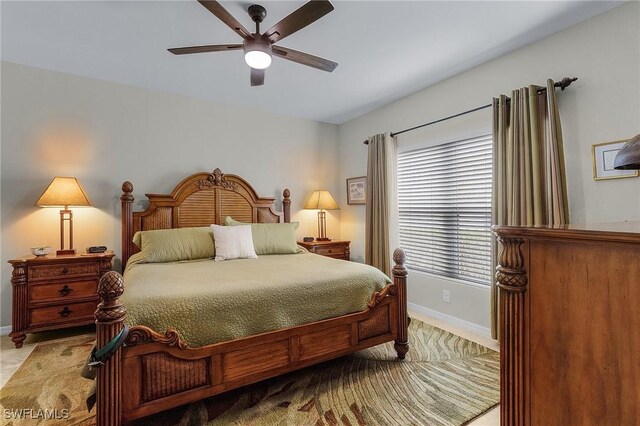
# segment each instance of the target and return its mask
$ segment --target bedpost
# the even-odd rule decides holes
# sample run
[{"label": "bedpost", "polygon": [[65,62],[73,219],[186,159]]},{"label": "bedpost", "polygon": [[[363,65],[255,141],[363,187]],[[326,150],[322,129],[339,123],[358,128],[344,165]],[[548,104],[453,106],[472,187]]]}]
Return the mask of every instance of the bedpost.
[{"label": "bedpost", "polygon": [[123,271],[129,258],[132,254],[132,244],[133,216],[132,207],[134,200],[134,196],[132,195],[133,189],[133,184],[129,181],[125,181],[122,185],[122,189],[123,193],[120,198],[121,202],[122,226],[122,269]]},{"label": "bedpost", "polygon": [[404,359],[409,349],[408,340],[408,328],[409,322],[407,304],[407,290],[406,281],[407,271],[404,265],[405,261],[405,254],[403,250],[399,248],[393,252],[393,259],[395,264],[392,270],[393,280],[397,289],[398,309],[398,335],[394,345],[396,351],[399,359]]},{"label": "bedpost", "polygon": [[[122,329],[126,312],[125,308],[118,298],[124,293],[124,279],[118,272],[109,271],[100,279],[98,287],[98,294],[101,301],[95,313],[97,342],[96,347],[102,348],[119,334]],[[97,369],[96,397],[96,426],[120,426],[122,411],[121,404],[121,350],[120,348]]]},{"label": "bedpost", "polygon": [[286,188],[283,192],[283,202],[282,200],[283,207],[284,219],[284,223],[290,223],[290,207],[291,203],[290,196],[290,190]]}]

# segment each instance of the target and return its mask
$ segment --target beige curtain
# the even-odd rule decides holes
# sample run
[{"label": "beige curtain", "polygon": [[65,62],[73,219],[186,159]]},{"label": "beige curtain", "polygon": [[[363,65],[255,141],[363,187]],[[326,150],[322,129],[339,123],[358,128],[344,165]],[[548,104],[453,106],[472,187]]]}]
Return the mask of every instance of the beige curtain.
[{"label": "beige curtain", "polygon": [[392,250],[389,242],[395,243],[397,239],[396,165],[396,140],[384,134],[379,134],[368,138],[367,190],[366,201],[365,241],[365,263],[376,267],[389,276],[391,272],[391,260]]},{"label": "beige curtain", "polygon": [[[494,164],[493,195],[493,223],[499,225],[523,226],[544,225],[559,225],[568,224],[569,218],[562,134],[553,80],[547,80],[546,91],[538,86],[531,86],[514,90],[510,99],[503,95],[493,100],[493,140]],[[498,320],[498,289],[494,280],[492,287],[491,321],[493,338],[498,338],[497,328]],[[493,264],[496,265],[496,241],[493,243]]]}]

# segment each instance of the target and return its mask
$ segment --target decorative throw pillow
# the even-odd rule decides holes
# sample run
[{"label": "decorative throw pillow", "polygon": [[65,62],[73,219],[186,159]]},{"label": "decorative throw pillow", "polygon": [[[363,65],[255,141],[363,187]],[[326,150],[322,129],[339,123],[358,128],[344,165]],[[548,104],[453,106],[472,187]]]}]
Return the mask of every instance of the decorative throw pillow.
[{"label": "decorative throw pillow", "polygon": [[215,256],[215,250],[212,231],[209,227],[194,227],[192,228],[178,228],[161,230],[139,231],[134,235],[133,242],[140,248],[144,258],[144,262],[172,262],[186,260],[190,260],[212,258]]},{"label": "decorative throw pillow", "polygon": [[299,222],[287,223],[253,223],[249,224],[236,221],[230,217],[226,217],[224,223],[229,226],[242,226],[251,225],[252,237],[255,250],[258,255],[283,254],[294,254],[298,252],[298,248],[296,240],[296,230],[299,226]]},{"label": "decorative throw pillow", "polygon": [[252,238],[252,231],[251,226],[223,226],[212,224],[211,229],[213,230],[216,253],[215,258],[215,262],[226,260],[248,258],[257,258]]}]

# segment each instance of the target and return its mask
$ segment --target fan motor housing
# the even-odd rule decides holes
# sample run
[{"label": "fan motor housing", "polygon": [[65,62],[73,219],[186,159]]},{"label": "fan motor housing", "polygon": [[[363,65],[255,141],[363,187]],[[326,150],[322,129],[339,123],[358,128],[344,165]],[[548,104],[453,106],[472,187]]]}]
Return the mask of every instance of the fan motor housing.
[{"label": "fan motor housing", "polygon": [[260,23],[266,18],[267,14],[266,10],[263,6],[255,4],[254,4],[248,7],[248,13],[251,18],[254,22]]}]

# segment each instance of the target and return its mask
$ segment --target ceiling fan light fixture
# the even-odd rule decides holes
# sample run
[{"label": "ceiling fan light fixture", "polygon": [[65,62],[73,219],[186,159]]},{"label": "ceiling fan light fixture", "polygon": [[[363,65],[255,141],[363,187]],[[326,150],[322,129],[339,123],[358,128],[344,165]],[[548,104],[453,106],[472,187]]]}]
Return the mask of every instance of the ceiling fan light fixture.
[{"label": "ceiling fan light fixture", "polygon": [[245,57],[245,61],[251,68],[258,69],[265,69],[269,67],[272,61],[272,51],[270,43],[259,40],[246,40],[244,44]]},{"label": "ceiling fan light fixture", "polygon": [[258,69],[264,69],[268,68],[271,64],[272,60],[271,56],[267,53],[257,50],[252,51],[245,52],[245,61],[251,68]]}]

